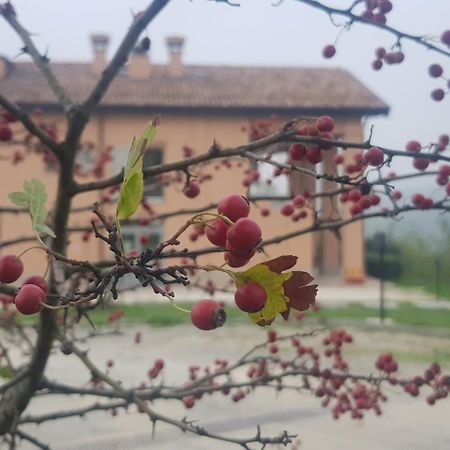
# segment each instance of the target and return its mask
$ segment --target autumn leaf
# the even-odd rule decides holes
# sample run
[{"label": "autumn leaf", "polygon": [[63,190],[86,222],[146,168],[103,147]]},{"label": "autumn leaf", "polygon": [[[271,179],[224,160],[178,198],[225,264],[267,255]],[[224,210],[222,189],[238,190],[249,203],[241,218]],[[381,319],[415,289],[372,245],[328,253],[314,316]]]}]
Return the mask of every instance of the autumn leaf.
[{"label": "autumn leaf", "polygon": [[233,272],[235,283],[237,288],[248,282],[255,282],[261,285],[266,292],[267,300],[265,305],[262,310],[254,313],[249,313],[250,319],[255,323],[262,326],[270,325],[278,314],[282,315],[284,319],[287,319],[291,308],[301,311],[308,309],[310,305],[315,302],[317,291],[317,285],[307,285],[314,279],[308,272],[298,271],[283,272],[291,268],[297,263],[297,257],[292,255],[285,255],[257,265],[243,272]]}]

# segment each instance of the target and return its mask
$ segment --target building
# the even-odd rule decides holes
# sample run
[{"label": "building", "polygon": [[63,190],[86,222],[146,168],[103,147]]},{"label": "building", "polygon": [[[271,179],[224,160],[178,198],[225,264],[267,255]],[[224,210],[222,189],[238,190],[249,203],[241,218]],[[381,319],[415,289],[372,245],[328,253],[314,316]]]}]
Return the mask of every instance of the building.
[{"label": "building", "polygon": [[[316,68],[234,67],[192,66],[184,65],[182,60],[183,38],[171,37],[166,40],[170,57],[167,66],[152,64],[147,53],[141,49],[134,51],[124,69],[113,83],[87,126],[82,139],[98,149],[114,146],[114,159],[105,176],[115,173],[121,168],[132,139],[157,112],[162,116],[161,124],[146,163],[172,162],[183,158],[181,148],[186,144],[198,153],[207,151],[214,140],[227,148],[249,140],[248,130],[253,122],[276,114],[280,123],[298,115],[313,116],[327,113],[336,119],[338,137],[345,140],[362,141],[362,117],[388,113],[388,107],[367,88],[345,70]],[[342,230],[340,241],[330,232],[304,235],[267,248],[268,257],[294,253],[300,257],[299,268],[328,275],[341,274],[348,281],[362,281],[364,277],[363,223],[353,223]],[[0,58],[0,93],[30,111],[39,108],[43,111],[41,121],[56,123],[62,131],[65,120],[53,94],[38,70],[32,63],[17,63]],[[188,202],[179,185],[155,189],[151,180],[147,182],[149,205],[157,213],[174,211],[182,207],[200,207],[219,200],[228,193],[246,193],[246,188],[242,184],[244,166],[232,161],[232,169],[227,170],[220,164],[206,172],[214,173],[214,181],[204,183],[200,196]],[[92,39],[94,57],[90,63],[52,63],[53,71],[74,100],[83,100],[106,65],[108,37],[96,34]],[[7,192],[21,190],[23,181],[32,178],[40,178],[47,184],[50,205],[54,197],[56,175],[51,163],[41,164],[42,156],[31,154],[14,170],[9,169],[9,163],[1,159],[2,187],[0,194],[0,205],[8,205]],[[262,219],[256,207],[252,212],[261,224],[265,238],[292,231],[312,224],[311,215],[297,224],[276,212],[277,201],[259,202],[259,206],[274,206],[273,214]],[[144,228],[136,222],[124,228],[127,247],[140,247],[139,236],[145,234],[155,241],[172,235],[182,222],[182,217],[167,219],[163,227],[155,223]],[[107,247],[99,240],[83,241],[81,233],[71,233],[69,252],[75,257],[96,261],[109,258]],[[30,235],[30,220],[22,215],[0,214],[0,241]],[[272,189],[277,195],[287,189],[315,191],[315,180],[296,176],[291,183],[281,183]],[[24,257],[27,271],[42,273],[43,258],[29,251]],[[75,199],[75,207],[87,206],[102,198],[103,193],[85,193]],[[88,211],[72,214],[71,227],[87,226],[91,216]],[[336,150],[331,149],[323,162],[324,170],[334,171],[332,161]],[[89,153],[81,152],[79,165],[91,165]],[[186,242],[190,247],[197,248],[206,246],[206,239],[198,239],[195,243]],[[334,206],[323,202],[322,214],[331,214]],[[7,251],[20,252],[31,244],[16,245]],[[355,151],[347,151],[344,156],[349,160]],[[261,183],[255,190],[265,193]]]}]

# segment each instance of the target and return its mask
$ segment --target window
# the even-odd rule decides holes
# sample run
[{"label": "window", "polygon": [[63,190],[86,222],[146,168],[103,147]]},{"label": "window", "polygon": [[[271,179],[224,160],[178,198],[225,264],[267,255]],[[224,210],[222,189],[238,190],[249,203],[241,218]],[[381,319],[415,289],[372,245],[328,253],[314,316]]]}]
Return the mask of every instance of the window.
[{"label": "window", "polygon": [[[164,238],[163,228],[162,225],[151,225],[147,226],[135,225],[128,225],[124,224],[121,228],[122,236],[124,245],[124,249],[126,254],[131,250],[137,250],[140,252],[148,248],[154,248],[161,243]],[[119,290],[129,289],[140,286],[140,284],[132,274],[127,274],[119,280],[118,286]],[[142,243],[142,236],[147,237],[147,242]]]},{"label": "window", "polygon": [[[275,166],[267,163],[258,162],[255,168],[257,169],[260,174],[259,180],[256,182],[251,184],[250,189],[250,197],[257,197],[262,196],[267,197],[283,197],[291,195],[290,181],[289,176],[284,175],[274,176]],[[272,155],[272,160],[282,163],[286,163],[287,159],[287,152],[281,152]]]},{"label": "window", "polygon": [[[144,179],[144,195],[150,197],[163,197],[163,185],[156,178],[151,176]],[[145,153],[143,161],[143,167],[148,168],[157,165],[162,164],[163,160],[163,153],[161,149],[151,148]]]},{"label": "window", "polygon": [[[123,224],[121,229],[124,245],[125,254],[134,249],[142,251],[148,248],[155,248],[164,238],[162,226],[158,225],[140,226],[142,225],[129,225]],[[147,241],[141,242],[143,236],[147,239]]]}]

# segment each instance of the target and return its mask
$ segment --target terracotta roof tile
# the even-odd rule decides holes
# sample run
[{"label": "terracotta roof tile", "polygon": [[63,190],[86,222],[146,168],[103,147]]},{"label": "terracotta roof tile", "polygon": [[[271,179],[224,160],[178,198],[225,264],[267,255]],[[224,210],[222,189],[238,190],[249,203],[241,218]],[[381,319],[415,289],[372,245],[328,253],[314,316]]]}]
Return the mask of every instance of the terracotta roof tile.
[{"label": "terracotta roof tile", "polygon": [[[153,65],[151,76],[146,80],[132,80],[124,73],[119,74],[112,84],[101,103],[103,107],[128,108],[191,108],[249,110],[339,110],[354,111],[363,114],[387,113],[388,109],[387,105],[348,72],[343,69],[266,67],[186,66],[184,75],[179,78],[170,78],[166,73],[166,66]],[[0,80],[0,92],[17,103],[29,105],[56,105],[56,100],[39,71],[32,63],[15,63],[7,78]],[[89,64],[71,63],[53,63],[52,67],[57,77],[73,99],[79,101],[83,100],[98,78],[91,73]]]}]

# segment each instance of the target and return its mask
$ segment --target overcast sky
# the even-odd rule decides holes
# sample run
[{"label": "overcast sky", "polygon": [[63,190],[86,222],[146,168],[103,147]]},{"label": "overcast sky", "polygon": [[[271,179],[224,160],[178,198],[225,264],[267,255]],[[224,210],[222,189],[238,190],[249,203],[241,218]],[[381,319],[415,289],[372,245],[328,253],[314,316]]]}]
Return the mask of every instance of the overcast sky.
[{"label": "overcast sky", "polygon": [[[285,0],[280,7],[271,6],[274,0],[242,0],[239,8],[205,0],[173,0],[147,30],[152,42],[151,57],[154,62],[163,63],[167,60],[164,38],[172,33],[186,37],[184,60],[192,64],[261,65],[344,67],[354,74],[391,106],[390,117],[370,120],[375,125],[374,142],[402,149],[407,140],[414,138],[426,143],[436,140],[439,134],[450,131],[450,97],[440,103],[432,101],[429,95],[430,91],[445,84],[442,80],[437,81],[426,75],[429,63],[441,62],[450,78],[450,63],[436,54],[405,42],[406,60],[402,65],[384,67],[380,72],[374,72],[370,67],[375,48],[380,45],[391,46],[395,39],[390,35],[367,26],[355,25],[350,33],[342,33],[339,39],[336,57],[326,61],[320,56],[323,46],[334,41],[339,32],[326,15],[294,0]],[[36,33],[35,39],[42,51],[48,50],[50,58],[57,61],[77,61],[91,59],[91,52],[88,37],[93,32],[108,33],[111,38],[110,54],[115,49],[130,23],[131,11],[138,12],[149,3],[144,0],[13,0],[19,19],[31,32]],[[408,32],[438,36],[444,30],[450,28],[450,0],[394,0],[394,10],[389,16],[389,24]],[[4,21],[0,21],[0,53],[12,58],[17,54],[22,44]],[[395,164],[395,170],[409,171],[410,161]],[[330,0],[328,4],[348,5],[349,0]],[[25,60],[27,56],[21,56],[17,60]]]}]

